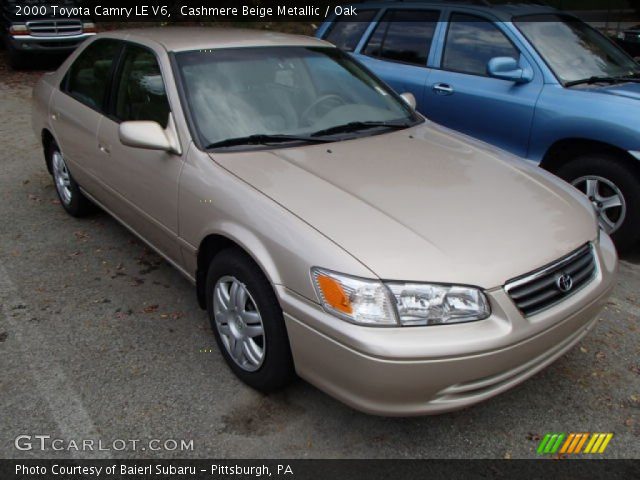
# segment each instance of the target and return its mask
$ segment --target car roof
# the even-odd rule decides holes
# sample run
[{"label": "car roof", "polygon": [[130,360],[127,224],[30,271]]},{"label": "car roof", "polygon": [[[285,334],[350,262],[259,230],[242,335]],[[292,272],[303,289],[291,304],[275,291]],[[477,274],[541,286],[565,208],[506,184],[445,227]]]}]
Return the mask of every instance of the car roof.
[{"label": "car roof", "polygon": [[481,13],[490,13],[504,21],[510,21],[514,16],[541,14],[558,13],[563,13],[554,8],[540,3],[532,2],[494,3],[489,0],[454,0],[448,1],[408,0],[391,1],[386,1],[371,1],[355,4],[356,8],[362,10],[372,8],[387,8],[391,7],[412,8],[420,7],[453,8],[463,8],[466,10],[475,10]]},{"label": "car roof", "polygon": [[223,48],[246,47],[277,46],[295,46],[334,47],[330,43],[312,37],[259,30],[232,28],[202,27],[153,27],[149,28],[129,29],[106,32],[98,36],[128,40],[144,39],[153,41],[161,45],[168,51],[179,51]]}]

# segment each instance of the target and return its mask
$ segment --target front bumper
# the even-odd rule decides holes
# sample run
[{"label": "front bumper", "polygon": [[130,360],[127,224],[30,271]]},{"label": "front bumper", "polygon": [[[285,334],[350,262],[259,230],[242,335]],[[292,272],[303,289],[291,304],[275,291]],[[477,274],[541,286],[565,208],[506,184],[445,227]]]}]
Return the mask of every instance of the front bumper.
[{"label": "front bumper", "polygon": [[327,314],[317,305],[282,287],[277,289],[283,309],[296,369],[299,375],[314,385],[354,408],[371,414],[401,416],[441,413],[466,407],[487,399],[518,384],[547,366],[570,349],[593,327],[596,318],[613,286],[617,264],[616,248],[605,234],[596,249],[598,273],[590,284],[555,306],[528,318],[523,317],[501,287],[487,292],[492,305],[492,315],[486,320],[464,324],[426,327],[375,328],[352,325]]},{"label": "front bumper", "polygon": [[74,50],[85,40],[95,35],[95,33],[86,33],[82,34],[69,36],[52,36],[48,37],[27,35],[21,36],[8,36],[10,47],[17,51],[23,52],[44,53],[68,53]]}]

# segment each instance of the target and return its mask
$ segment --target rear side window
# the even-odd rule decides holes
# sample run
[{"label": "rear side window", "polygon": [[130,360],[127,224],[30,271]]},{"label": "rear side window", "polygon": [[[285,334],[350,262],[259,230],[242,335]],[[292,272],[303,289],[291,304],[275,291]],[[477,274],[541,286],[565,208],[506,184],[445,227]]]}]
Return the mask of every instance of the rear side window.
[{"label": "rear side window", "polygon": [[464,14],[452,14],[445,46],[442,69],[475,75],[487,76],[487,64],[493,57],[506,57],[519,58],[519,52],[494,23],[476,16]]},{"label": "rear side window", "polygon": [[119,71],[115,101],[115,115],[120,121],[139,120],[155,121],[165,129],[167,125],[170,109],[160,68],[154,53],[146,48],[132,45],[126,48]]},{"label": "rear side window", "polygon": [[97,110],[102,109],[113,64],[121,48],[120,41],[104,39],[93,42],[82,52],[74,62],[66,75],[64,83],[64,91],[86,105]]},{"label": "rear side window", "polygon": [[430,10],[406,10],[390,10],[383,17],[375,29],[364,50],[364,55],[395,61],[424,66],[426,65],[438,20],[441,12]]},{"label": "rear side window", "polygon": [[376,10],[358,10],[357,20],[353,20],[351,16],[343,16],[336,19],[330,27],[328,34],[326,34],[325,39],[341,49],[347,51],[354,51],[363,34],[378,11]]}]

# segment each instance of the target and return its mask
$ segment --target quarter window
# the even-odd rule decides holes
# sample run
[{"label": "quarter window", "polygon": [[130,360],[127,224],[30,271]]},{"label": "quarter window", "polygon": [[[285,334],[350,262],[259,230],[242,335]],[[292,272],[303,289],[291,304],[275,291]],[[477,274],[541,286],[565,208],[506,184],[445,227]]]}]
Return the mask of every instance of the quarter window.
[{"label": "quarter window", "polygon": [[113,64],[121,48],[121,43],[113,40],[97,40],[89,45],[78,57],[72,65],[63,82],[64,90],[79,101],[95,109],[102,109]]},{"label": "quarter window", "polygon": [[326,40],[332,43],[339,48],[346,51],[354,51],[366,29],[377,13],[377,10],[358,10],[358,20],[350,20],[352,17],[344,16],[339,18],[334,21],[328,33],[325,37]]},{"label": "quarter window", "polygon": [[371,36],[363,53],[370,56],[406,63],[424,66],[426,65],[434,34],[440,14],[438,11],[414,10],[406,10],[390,10],[383,17]]},{"label": "quarter window", "polygon": [[163,80],[158,62],[153,52],[145,48],[136,46],[128,46],[125,51],[120,71],[115,98],[115,115],[120,121],[139,120],[155,121],[166,129],[170,110]]},{"label": "quarter window", "polygon": [[519,58],[519,52],[494,23],[476,16],[464,14],[453,14],[450,21],[445,47],[442,69],[475,75],[487,76],[487,64],[493,57],[506,57]]}]

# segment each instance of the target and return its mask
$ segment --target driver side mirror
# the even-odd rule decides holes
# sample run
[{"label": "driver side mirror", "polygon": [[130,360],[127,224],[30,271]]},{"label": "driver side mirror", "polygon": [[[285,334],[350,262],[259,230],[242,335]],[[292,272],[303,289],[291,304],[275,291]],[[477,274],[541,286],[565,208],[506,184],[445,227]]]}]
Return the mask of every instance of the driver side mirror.
[{"label": "driver side mirror", "polygon": [[122,144],[130,147],[137,148],[170,152],[174,150],[170,141],[160,124],[153,121],[125,121],[120,124],[119,129],[119,137]]},{"label": "driver side mirror", "polygon": [[406,92],[400,95],[407,105],[409,105],[414,111],[416,108],[416,101],[415,97],[412,93]]},{"label": "driver side mirror", "polygon": [[533,79],[533,75],[530,69],[526,69],[521,67],[516,59],[511,57],[495,57],[488,62],[487,69],[488,74],[492,77],[514,82],[517,83],[528,83]]}]

